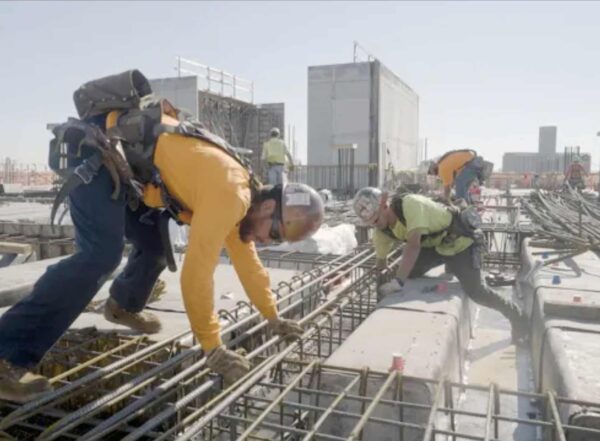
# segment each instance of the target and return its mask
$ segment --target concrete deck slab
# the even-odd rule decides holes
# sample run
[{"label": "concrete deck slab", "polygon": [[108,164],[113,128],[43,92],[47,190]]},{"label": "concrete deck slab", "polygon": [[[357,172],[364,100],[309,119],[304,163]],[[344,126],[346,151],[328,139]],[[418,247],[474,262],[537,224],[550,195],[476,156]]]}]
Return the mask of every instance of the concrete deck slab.
[{"label": "concrete deck slab", "polygon": [[[5,221],[30,221],[36,223],[48,223],[51,210],[51,204],[46,204],[31,202],[2,202],[0,205],[0,220]],[[65,216],[65,223],[71,223],[70,216]],[[59,215],[63,212],[60,210]]]},{"label": "concrete deck slab", "polygon": [[[31,292],[33,286],[36,282],[44,273],[49,266],[54,264],[67,257],[65,256],[61,257],[32,262],[0,268],[0,307],[5,307],[11,305]],[[117,274],[121,271],[126,262],[125,258],[111,277]]]},{"label": "concrete deck slab", "polygon": [[[180,269],[175,274],[166,270],[161,274],[160,279],[166,282],[166,291],[159,300],[150,304],[151,312],[157,314],[162,321],[163,329],[160,333],[151,336],[152,340],[160,340],[190,329],[181,294],[180,285]],[[240,301],[249,301],[233,267],[229,265],[220,264],[217,268],[214,275],[215,287],[215,310],[226,309],[232,309]],[[109,296],[110,282],[105,284],[94,298],[94,303],[99,301],[98,312],[83,313],[74,323],[71,328],[83,328],[93,326],[100,330],[116,330],[124,333],[131,332],[128,328],[114,324],[105,320],[103,314],[103,306],[100,302]],[[53,263],[48,261],[38,262],[0,269],[0,274],[7,269],[17,286],[19,281],[22,286],[30,287],[44,271],[47,265]],[[277,269],[269,269],[273,289],[279,282],[288,280],[299,272]],[[1,315],[8,307],[0,310]],[[54,261],[58,259],[50,259]]]}]

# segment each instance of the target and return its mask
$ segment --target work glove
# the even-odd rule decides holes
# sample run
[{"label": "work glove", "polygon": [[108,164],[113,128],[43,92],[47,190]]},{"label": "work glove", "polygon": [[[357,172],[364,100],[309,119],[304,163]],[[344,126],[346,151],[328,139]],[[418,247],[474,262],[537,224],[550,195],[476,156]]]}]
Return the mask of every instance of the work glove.
[{"label": "work glove", "polygon": [[269,327],[271,331],[274,335],[278,335],[284,338],[284,340],[288,343],[296,339],[300,339],[304,331],[303,329],[296,321],[287,319],[277,318],[269,321]]},{"label": "work glove", "polygon": [[390,281],[381,285],[378,290],[379,297],[384,297],[394,293],[398,293],[402,292],[403,288],[403,283],[397,278],[395,278]]},{"label": "work glove", "polygon": [[225,386],[231,385],[244,376],[251,370],[251,363],[242,355],[234,351],[228,349],[223,345],[222,345],[208,352],[207,357],[207,366],[214,372],[222,376]]}]

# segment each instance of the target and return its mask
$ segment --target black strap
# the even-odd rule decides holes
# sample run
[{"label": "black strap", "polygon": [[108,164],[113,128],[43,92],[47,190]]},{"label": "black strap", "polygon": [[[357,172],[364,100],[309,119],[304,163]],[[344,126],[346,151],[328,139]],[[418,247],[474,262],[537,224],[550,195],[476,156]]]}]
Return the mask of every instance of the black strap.
[{"label": "black strap", "polygon": [[164,252],[165,257],[167,264],[168,269],[172,272],[177,272],[177,266],[174,258],[173,251],[170,239],[168,224],[171,217],[170,213],[165,210],[160,213],[158,223],[160,237]]},{"label": "black strap", "polygon": [[[411,193],[400,193],[393,196],[390,205],[399,222],[406,228],[406,219],[403,210],[403,198]],[[439,231],[431,233],[421,235],[421,242],[441,235],[446,232],[450,232],[453,221],[449,226]],[[388,236],[392,236],[393,234],[390,228],[382,231]]]},{"label": "black strap", "polygon": [[159,124],[154,127],[154,134],[157,138],[161,133],[167,133],[178,134],[184,136],[192,137],[206,141],[225,152],[248,171],[250,178],[250,187],[253,195],[257,192],[261,185],[259,181],[256,177],[249,162],[238,154],[232,146],[223,139],[204,128],[200,123],[189,121],[184,121],[176,126],[172,126],[164,124]]},{"label": "black strap", "polygon": [[53,203],[50,218],[51,227],[53,226],[57,211],[68,195],[76,188],[83,184],[89,184],[102,165],[102,158],[100,154],[96,154],[83,161],[83,163],[77,166],[60,189]]}]

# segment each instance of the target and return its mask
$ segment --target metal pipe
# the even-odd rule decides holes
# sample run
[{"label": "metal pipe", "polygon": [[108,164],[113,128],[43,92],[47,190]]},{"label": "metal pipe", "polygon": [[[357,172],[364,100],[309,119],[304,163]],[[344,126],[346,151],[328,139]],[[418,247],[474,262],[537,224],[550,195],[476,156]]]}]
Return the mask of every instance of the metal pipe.
[{"label": "metal pipe", "polygon": [[553,391],[547,391],[547,398],[551,412],[553,422],[559,441],[566,441],[565,433],[562,426],[560,416],[556,404]]}]

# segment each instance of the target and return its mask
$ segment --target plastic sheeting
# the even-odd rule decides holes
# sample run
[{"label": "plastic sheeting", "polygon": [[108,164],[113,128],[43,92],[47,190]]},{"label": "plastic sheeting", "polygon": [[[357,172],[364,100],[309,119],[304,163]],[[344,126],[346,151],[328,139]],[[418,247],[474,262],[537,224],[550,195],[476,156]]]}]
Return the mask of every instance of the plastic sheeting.
[{"label": "plastic sheeting", "polygon": [[348,224],[341,224],[334,227],[323,225],[311,238],[295,243],[284,243],[280,245],[268,247],[267,249],[279,251],[296,251],[309,253],[330,254],[335,254],[339,255],[348,253],[357,246],[357,241],[355,235],[355,229],[354,225]]}]

